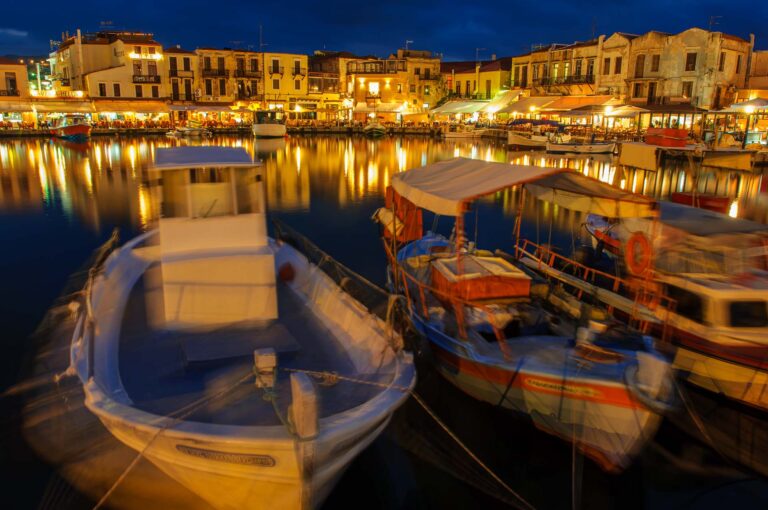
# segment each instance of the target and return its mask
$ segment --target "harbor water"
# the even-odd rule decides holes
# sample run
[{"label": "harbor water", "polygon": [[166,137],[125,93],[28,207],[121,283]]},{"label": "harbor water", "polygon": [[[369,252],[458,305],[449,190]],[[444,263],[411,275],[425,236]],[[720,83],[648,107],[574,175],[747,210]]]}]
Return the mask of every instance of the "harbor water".
[{"label": "harbor water", "polygon": [[[418,137],[371,140],[361,137],[294,136],[276,140],[255,140],[251,137],[223,136],[194,141],[157,137],[95,138],[82,145],[42,139],[0,140],[0,264],[4,276],[0,310],[4,354],[0,359],[0,391],[6,392],[1,408],[4,414],[2,456],[5,508],[93,508],[99,489],[62,475],[28,445],[21,414],[22,398],[7,392],[25,378],[38,353],[30,337],[73,273],[116,227],[124,241],[148,229],[157,215],[149,198],[147,170],[158,148],[187,144],[242,147],[265,164],[268,212],[303,234],[338,261],[377,284],[384,285],[386,258],[371,214],[384,203],[384,192],[394,173],[455,157],[553,167],[567,167],[622,188],[664,199],[671,192],[689,190],[696,172],[699,190],[732,196],[731,215],[765,221],[768,200],[759,175],[722,170],[691,169],[687,162],[670,162],[662,172],[646,172],[619,168],[612,156],[572,157],[548,155],[542,152],[511,152],[505,145],[488,141],[444,141]],[[466,508],[481,505],[491,508],[522,507],[521,500],[489,475],[491,470],[534,508],[715,508],[728,504],[742,508],[768,508],[768,486],[759,476],[726,459],[699,434],[667,420],[631,468],[620,474],[607,473],[579,455],[570,445],[535,429],[530,421],[468,398],[429,370],[420,370],[418,390],[440,422],[411,400],[395,417],[386,433],[356,460],[325,504],[325,508]],[[547,203],[527,201],[521,235],[539,244],[553,245],[566,254],[589,241],[580,215]],[[515,191],[504,191],[482,200],[467,220],[467,236],[481,248],[512,250],[516,200]],[[157,495],[132,500],[127,488],[124,494],[106,505],[167,507]],[[185,507],[208,508],[189,494],[181,494]],[[467,449],[483,462],[484,468],[467,453]],[[448,224],[435,220],[437,228],[448,228]],[[447,429],[463,442],[460,446]]]}]

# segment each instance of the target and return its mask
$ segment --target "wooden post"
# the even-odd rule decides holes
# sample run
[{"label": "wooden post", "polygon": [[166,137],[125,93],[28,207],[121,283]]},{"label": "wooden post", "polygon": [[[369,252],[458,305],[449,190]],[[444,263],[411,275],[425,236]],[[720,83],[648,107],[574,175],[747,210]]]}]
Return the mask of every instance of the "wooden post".
[{"label": "wooden post", "polygon": [[310,439],[316,436],[318,431],[318,407],[317,396],[314,385],[307,374],[299,372],[292,372],[290,378],[292,402],[290,409],[289,414],[297,435],[302,439]]}]

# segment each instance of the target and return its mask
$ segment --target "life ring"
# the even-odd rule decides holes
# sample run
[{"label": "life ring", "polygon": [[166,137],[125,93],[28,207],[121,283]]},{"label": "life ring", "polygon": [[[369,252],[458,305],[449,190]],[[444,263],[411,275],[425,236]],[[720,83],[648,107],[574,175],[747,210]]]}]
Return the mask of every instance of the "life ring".
[{"label": "life ring", "polygon": [[625,262],[630,273],[636,276],[640,275],[650,268],[652,256],[651,246],[646,236],[640,232],[634,232],[627,241],[625,249]]}]

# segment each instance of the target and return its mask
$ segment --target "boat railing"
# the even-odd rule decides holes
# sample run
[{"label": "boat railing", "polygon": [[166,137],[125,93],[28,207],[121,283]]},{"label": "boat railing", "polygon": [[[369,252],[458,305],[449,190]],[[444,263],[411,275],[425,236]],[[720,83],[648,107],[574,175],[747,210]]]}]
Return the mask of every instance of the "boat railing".
[{"label": "boat railing", "polygon": [[494,333],[503,356],[508,361],[512,359],[512,354],[507,345],[503,330],[490,319],[494,314],[488,304],[482,302],[466,300],[436,288],[420,280],[399,265],[390,246],[385,241],[384,246],[391,267],[395,269],[393,276],[397,287],[402,286],[410,314],[418,314],[425,322],[429,322],[429,306],[427,301],[429,293],[442,303],[449,303],[454,313],[460,338],[466,340],[467,332],[464,311],[465,307],[474,308],[485,312],[489,318],[489,323]]},{"label": "boat railing", "polygon": [[[526,257],[532,260],[539,265],[570,272],[575,278],[589,284],[594,288],[602,288],[610,291],[615,294],[633,300],[630,310],[623,310],[629,317],[629,325],[644,333],[650,332],[652,323],[640,313],[641,308],[649,310],[658,318],[661,324],[661,339],[666,340],[669,316],[676,308],[676,301],[662,293],[654,282],[655,278],[650,272],[642,278],[632,279],[625,279],[589,266],[555,252],[552,247],[538,244],[526,239],[520,239],[515,246],[515,257],[519,260]],[[577,299],[581,300],[585,292],[585,288],[571,286]],[[614,313],[614,305],[605,302],[609,313]]]}]

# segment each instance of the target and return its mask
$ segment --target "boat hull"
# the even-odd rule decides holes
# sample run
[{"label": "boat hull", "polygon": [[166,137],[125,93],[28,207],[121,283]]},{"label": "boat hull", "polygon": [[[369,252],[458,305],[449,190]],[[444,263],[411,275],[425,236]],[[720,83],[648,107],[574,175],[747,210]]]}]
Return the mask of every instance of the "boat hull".
[{"label": "boat hull", "polygon": [[545,149],[547,145],[546,137],[541,137],[541,140],[528,137],[509,131],[507,143],[511,146],[525,148],[532,148]]},{"label": "boat hull", "polygon": [[618,471],[628,466],[646,441],[653,436],[661,421],[661,417],[641,404],[630,391],[624,380],[608,381],[581,377],[574,371],[573,375],[556,374],[528,367],[524,360],[504,366],[470,358],[462,353],[462,346],[424,322],[418,315],[413,315],[414,323],[429,342],[437,369],[445,379],[462,391],[475,399],[516,412],[528,415],[539,429],[574,443],[586,454],[608,471]]},{"label": "boat hull", "polygon": [[565,153],[588,154],[614,154],[616,147],[616,143],[572,144],[565,144],[549,143],[549,141],[546,145],[547,152],[554,153]]},{"label": "boat hull", "polygon": [[286,136],[286,127],[284,124],[276,123],[256,123],[252,125],[252,132],[255,138],[281,138]]},{"label": "boat hull", "polygon": [[688,192],[674,192],[670,194],[670,201],[676,203],[700,208],[724,214],[728,214],[731,202],[731,198],[726,196],[721,196],[706,194],[695,194]]},{"label": "boat hull", "polygon": [[84,124],[79,124],[75,125],[53,128],[50,133],[55,137],[70,141],[81,142],[90,138],[92,128],[90,125]]}]

